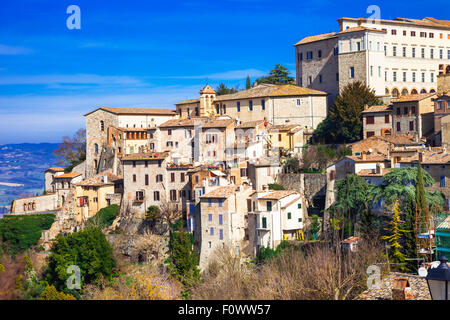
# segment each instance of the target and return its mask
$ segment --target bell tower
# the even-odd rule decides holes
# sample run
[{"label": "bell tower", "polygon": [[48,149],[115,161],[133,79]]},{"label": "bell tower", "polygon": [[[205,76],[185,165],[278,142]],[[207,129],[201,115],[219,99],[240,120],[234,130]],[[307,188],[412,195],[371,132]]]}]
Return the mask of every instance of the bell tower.
[{"label": "bell tower", "polygon": [[200,116],[207,116],[211,114],[213,114],[213,107],[212,105],[214,100],[216,96],[216,92],[215,91],[212,87],[207,84],[207,85],[204,86],[202,90],[200,90],[200,113],[199,111]]}]

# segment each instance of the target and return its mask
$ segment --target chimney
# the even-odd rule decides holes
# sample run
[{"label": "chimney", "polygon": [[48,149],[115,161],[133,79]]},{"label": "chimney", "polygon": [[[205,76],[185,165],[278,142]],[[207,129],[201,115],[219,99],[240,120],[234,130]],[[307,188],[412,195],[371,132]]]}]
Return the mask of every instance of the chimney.
[{"label": "chimney", "polygon": [[103,181],[104,183],[108,183],[108,179],[106,173],[103,177]]},{"label": "chimney", "polygon": [[362,160],[366,160],[366,152],[363,151],[361,155]]},{"label": "chimney", "polygon": [[396,277],[394,280],[393,284],[392,293],[392,299],[395,300],[414,300],[414,296],[412,292],[412,289],[409,283],[408,278],[404,277]]},{"label": "chimney", "polygon": [[367,110],[369,108],[368,104],[365,104],[364,106],[364,110]]}]

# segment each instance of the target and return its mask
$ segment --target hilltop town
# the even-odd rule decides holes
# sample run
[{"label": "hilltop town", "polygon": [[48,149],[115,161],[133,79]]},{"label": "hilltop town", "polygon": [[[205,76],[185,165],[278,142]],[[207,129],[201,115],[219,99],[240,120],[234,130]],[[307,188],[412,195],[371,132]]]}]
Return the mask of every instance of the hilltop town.
[{"label": "hilltop town", "polygon": [[[407,172],[404,168],[416,169],[410,181],[402,181],[402,186],[417,187],[416,172],[423,169],[426,191],[439,200],[427,204],[427,214],[443,214],[449,210],[450,180],[450,22],[432,18],[379,20],[377,24],[362,18],[340,18],[338,22],[338,31],[305,37],[295,44],[296,83],[255,83],[245,90],[220,95],[207,83],[200,89],[197,97],[176,103],[175,108],[164,109],[96,106],[84,116],[86,123],[86,159],[72,168],[53,167],[45,170],[45,195],[14,199],[10,215],[54,214],[56,218],[49,229],[43,231],[39,243],[46,250],[52,250],[52,242],[59,234],[70,234],[84,229],[88,220],[102,209],[117,205],[119,209],[111,225],[106,228],[109,240],[117,244],[131,260],[140,261],[156,258],[159,249],[146,250],[138,246],[137,239],[142,236],[136,221],[148,221],[152,211],[157,209],[160,217],[167,217],[166,226],[180,220],[183,230],[191,235],[193,248],[199,255],[198,268],[206,271],[218,249],[227,247],[242,261],[258,259],[267,247],[275,252],[280,244],[314,242],[341,244],[350,252],[357,252],[365,240],[363,209],[344,207],[340,191],[351,187],[364,183],[373,195],[368,206],[373,218],[389,222],[393,214],[395,202],[384,193],[395,172]],[[378,103],[358,105],[363,133],[356,141],[328,142],[320,137],[333,135],[324,124],[333,114],[330,110],[343,90],[357,82],[371,89]],[[416,241],[415,256],[429,263],[450,249],[446,241],[433,238],[433,243]],[[416,235],[434,233],[438,226],[427,215],[423,224],[416,228]],[[156,232],[160,246],[167,246],[169,232]],[[332,156],[324,157],[320,148],[325,148]],[[355,217],[345,220],[351,211],[355,210]],[[333,239],[333,231],[342,238]]]}]

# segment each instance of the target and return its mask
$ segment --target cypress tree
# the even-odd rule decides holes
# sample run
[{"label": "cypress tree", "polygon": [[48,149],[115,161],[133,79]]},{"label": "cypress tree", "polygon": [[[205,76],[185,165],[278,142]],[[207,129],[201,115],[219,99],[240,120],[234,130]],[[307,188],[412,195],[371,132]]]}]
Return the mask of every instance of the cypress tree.
[{"label": "cypress tree", "polygon": [[416,207],[422,221],[424,221],[426,216],[427,216],[428,211],[428,207],[425,195],[425,190],[424,181],[422,173],[420,158],[419,159],[417,169],[416,185],[415,192]]},{"label": "cypress tree", "polygon": [[249,76],[247,76],[246,83],[246,89],[250,89],[251,87],[251,81]]}]

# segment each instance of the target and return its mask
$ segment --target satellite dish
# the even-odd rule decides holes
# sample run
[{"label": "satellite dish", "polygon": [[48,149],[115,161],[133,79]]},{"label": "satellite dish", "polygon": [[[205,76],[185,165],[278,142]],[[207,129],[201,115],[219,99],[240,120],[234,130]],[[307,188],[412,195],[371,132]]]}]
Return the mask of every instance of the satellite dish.
[{"label": "satellite dish", "polygon": [[418,269],[418,273],[420,277],[426,277],[428,273],[427,269],[423,267],[421,267]]}]

